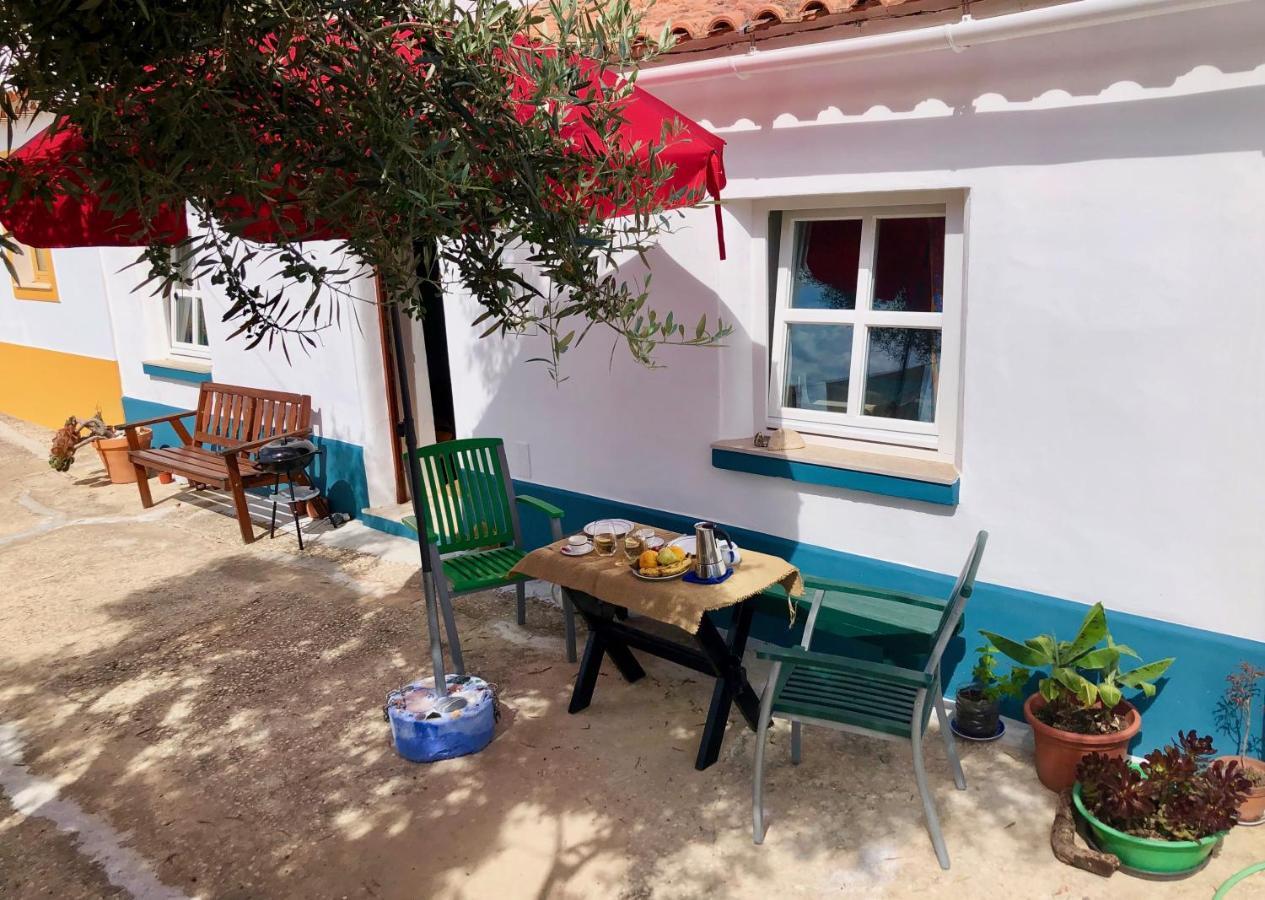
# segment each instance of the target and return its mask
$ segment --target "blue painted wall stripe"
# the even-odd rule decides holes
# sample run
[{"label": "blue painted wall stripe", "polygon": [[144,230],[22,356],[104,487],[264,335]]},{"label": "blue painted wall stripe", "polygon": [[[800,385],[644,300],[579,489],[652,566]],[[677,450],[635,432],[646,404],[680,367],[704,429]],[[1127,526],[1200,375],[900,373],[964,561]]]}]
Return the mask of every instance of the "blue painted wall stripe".
[{"label": "blue painted wall stripe", "polygon": [[[1236,741],[1218,727],[1216,708],[1225,686],[1225,676],[1243,659],[1265,667],[1265,643],[1120,612],[1108,612],[1114,638],[1135,648],[1145,661],[1171,656],[1178,658],[1155,698],[1129,697],[1144,713],[1143,730],[1133,749],[1143,752],[1167,742],[1180,730],[1192,729],[1214,736],[1219,749],[1231,753]],[[1070,640],[1088,608],[1087,604],[988,583],[989,549],[980,568],[983,579],[967,606],[963,635],[945,656],[946,693],[968,683],[981,627],[1021,639],[1047,632]],[[915,593],[947,597],[956,576],[880,561],[742,528],[728,528],[739,544],[784,557],[810,574]],[[572,532],[595,518],[619,515],[654,526],[689,533],[694,521],[688,517],[532,483],[515,481],[516,492],[536,496],[565,509],[564,528]],[[757,617],[753,633],[762,639],[787,644],[798,640],[798,632],[788,630],[785,610],[770,609]],[[533,548],[548,542],[548,524],[527,512],[522,518],[526,539]],[[1021,719],[1018,703],[1007,705],[1006,714]],[[963,546],[960,552],[964,560],[969,547]]]},{"label": "blue painted wall stripe", "polygon": [[841,468],[717,448],[712,448],[712,465],[717,468],[759,475],[784,478],[794,481],[835,487],[944,505],[958,504],[959,482],[942,484]]},{"label": "blue painted wall stripe", "polygon": [[212,374],[208,372],[199,372],[170,366],[166,366],[154,363],[142,363],[142,369],[145,374],[154,377],[192,383],[200,383],[212,381]]}]

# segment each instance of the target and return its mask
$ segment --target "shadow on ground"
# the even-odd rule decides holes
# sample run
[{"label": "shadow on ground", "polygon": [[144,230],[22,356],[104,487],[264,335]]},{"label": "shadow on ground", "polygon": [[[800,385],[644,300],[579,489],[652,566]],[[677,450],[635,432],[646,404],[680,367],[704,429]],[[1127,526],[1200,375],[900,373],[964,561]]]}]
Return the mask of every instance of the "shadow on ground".
[{"label": "shadow on ground", "polygon": [[[632,687],[604,674],[592,709],[576,717],[564,712],[574,668],[563,661],[557,611],[542,602],[532,608],[532,632],[515,632],[508,602],[491,594],[474,597],[461,608],[471,667],[498,686],[509,713],[490,749],[477,756],[430,766],[410,765],[394,755],[380,710],[386,690],[419,673],[422,615],[414,581],[378,597],[309,571],[241,555],[214,561],[107,602],[99,608],[126,637],[88,653],[0,669],[0,679],[30,743],[28,762],[38,770],[76,772],[71,790],[84,806],[130,832],[163,881],[191,892],[324,894],[339,891],[396,896],[479,896],[496,887],[512,896],[565,896],[572,880],[626,895],[711,896],[732,882],[734,865],[755,881],[773,877],[766,853],[748,842],[750,738],[735,719],[720,764],[701,774],[691,766],[710,688],[700,678],[651,663],[649,679]],[[792,838],[800,862],[858,851],[875,833],[890,836],[882,863],[930,856],[908,770],[908,750],[892,745],[809,735],[806,766],[793,774],[776,747],[769,786],[774,831]],[[1024,815],[1016,800],[983,810],[988,827],[1005,827]],[[867,768],[901,770],[903,785],[866,784],[856,776]],[[952,792],[940,751],[930,752],[945,802]]]}]

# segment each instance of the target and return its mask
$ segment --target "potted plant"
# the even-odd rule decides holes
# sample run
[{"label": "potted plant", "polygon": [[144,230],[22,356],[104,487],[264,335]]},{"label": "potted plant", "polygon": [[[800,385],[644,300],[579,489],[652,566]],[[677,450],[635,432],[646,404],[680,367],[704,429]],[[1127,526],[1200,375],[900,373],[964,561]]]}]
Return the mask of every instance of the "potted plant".
[{"label": "potted plant", "polygon": [[1238,671],[1227,676],[1228,685],[1221,708],[1227,714],[1229,728],[1238,738],[1238,756],[1220,758],[1237,761],[1250,785],[1249,793],[1238,810],[1239,824],[1256,825],[1265,823],[1265,761],[1249,756],[1253,700],[1260,692],[1259,682],[1265,679],[1265,670],[1245,661],[1240,664]]},{"label": "potted plant", "polygon": [[1085,755],[1095,752],[1123,758],[1130,741],[1141,728],[1141,716],[1134,706],[1123,698],[1123,688],[1139,689],[1149,698],[1157,691],[1154,683],[1173,663],[1172,657],[1120,671],[1122,657],[1139,658],[1129,646],[1115,643],[1108,630],[1104,607],[1099,603],[1089,610],[1072,642],[1059,641],[1052,635],[1040,635],[1021,643],[987,631],[980,632],[1004,654],[1022,665],[1046,671],[1037,690],[1024,704],[1024,716],[1034,733],[1036,770],[1041,783],[1055,792],[1070,788],[1076,780],[1076,767]]},{"label": "potted plant", "polygon": [[951,726],[955,733],[970,740],[990,741],[999,738],[1004,732],[1004,725],[1000,719],[1000,702],[1003,697],[1019,698],[1030,675],[1026,668],[1015,667],[1002,679],[996,675],[997,648],[990,642],[976,649],[979,655],[972,671],[972,683],[957,689],[954,716]]},{"label": "potted plant", "polygon": [[1187,874],[1201,867],[1225,834],[1237,821],[1237,810],[1250,787],[1236,760],[1207,762],[1213,752],[1212,737],[1198,737],[1193,730],[1179,735],[1176,743],[1148,753],[1140,764],[1094,752],[1082,759],[1073,793],[1073,805],[1088,824],[1100,850],[1117,855],[1122,865],[1142,873],[1171,876]]},{"label": "potted plant", "polygon": [[[136,472],[127,455],[129,450],[127,436],[115,428],[105,424],[99,408],[93,417],[82,421],[73,416],[68,418],[64,426],[55,433],[50,450],[49,466],[58,471],[67,471],[74,462],[76,451],[86,444],[92,443],[111,482],[115,484],[136,482]],[[140,448],[147,449],[152,443],[152,431],[147,428],[137,428],[137,437]]]}]

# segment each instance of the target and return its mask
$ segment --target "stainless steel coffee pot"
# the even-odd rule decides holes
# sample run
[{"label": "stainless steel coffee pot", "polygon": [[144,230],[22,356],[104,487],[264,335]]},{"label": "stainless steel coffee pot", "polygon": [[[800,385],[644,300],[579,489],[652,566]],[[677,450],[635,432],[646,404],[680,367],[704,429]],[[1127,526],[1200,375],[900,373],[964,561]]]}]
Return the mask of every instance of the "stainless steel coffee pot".
[{"label": "stainless steel coffee pot", "polygon": [[[736,558],[733,541],[723,529],[711,522],[697,522],[695,526],[695,550],[696,556],[694,570],[695,576],[701,579],[717,579],[726,575]],[[726,541],[726,546],[721,546],[720,539]]]}]

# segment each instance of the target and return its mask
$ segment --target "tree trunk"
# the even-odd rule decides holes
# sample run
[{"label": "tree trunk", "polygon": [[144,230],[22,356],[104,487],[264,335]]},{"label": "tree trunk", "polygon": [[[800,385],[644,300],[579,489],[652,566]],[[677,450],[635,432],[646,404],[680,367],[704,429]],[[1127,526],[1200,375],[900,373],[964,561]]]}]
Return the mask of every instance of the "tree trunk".
[{"label": "tree trunk", "polygon": [[1068,789],[1060,792],[1051,834],[1051,847],[1056,858],[1063,863],[1106,877],[1114,873],[1121,863],[1115,855],[1100,852],[1087,845],[1082,846],[1077,843],[1077,833],[1072,804],[1072,791]]}]

